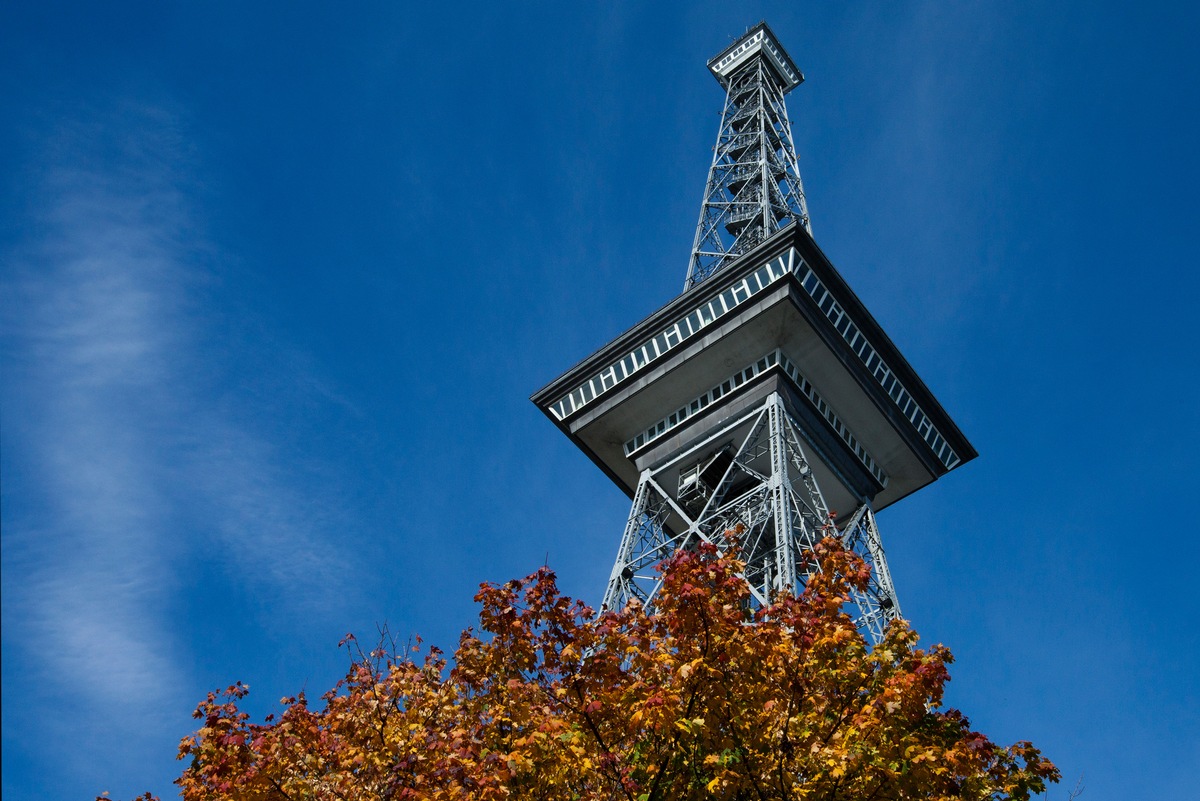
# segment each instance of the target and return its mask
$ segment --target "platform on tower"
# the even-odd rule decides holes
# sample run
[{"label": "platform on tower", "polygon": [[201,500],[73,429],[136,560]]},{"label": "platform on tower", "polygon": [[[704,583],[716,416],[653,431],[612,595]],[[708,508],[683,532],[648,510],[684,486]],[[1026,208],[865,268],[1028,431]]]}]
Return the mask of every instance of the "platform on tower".
[{"label": "platform on tower", "polygon": [[[779,392],[818,458],[814,468],[830,509],[848,513],[867,500],[877,511],[923,487],[978,454],[803,227],[793,223],[658,310],[531,396],[536,405],[632,498],[641,474],[715,434],[737,438],[729,426],[772,391]],[[680,465],[682,489],[686,470],[702,466]],[[722,443],[713,442],[711,452],[718,453]]]},{"label": "platform on tower", "polygon": [[780,79],[782,91],[786,93],[804,81],[804,77],[765,22],[761,22],[749,30],[708,62],[708,67],[723,87],[728,88],[728,80],[737,70],[760,53]]}]

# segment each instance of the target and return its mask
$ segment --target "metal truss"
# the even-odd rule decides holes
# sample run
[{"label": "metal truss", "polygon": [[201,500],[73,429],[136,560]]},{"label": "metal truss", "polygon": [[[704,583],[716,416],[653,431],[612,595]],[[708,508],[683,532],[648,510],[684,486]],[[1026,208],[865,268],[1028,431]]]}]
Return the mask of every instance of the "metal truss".
[{"label": "metal truss", "polygon": [[727,95],[690,260],[685,291],[718,271],[729,261],[747,251],[793,220],[798,220],[812,234],[789,121],[784,100],[785,85],[760,53],[751,59],[728,80]]},{"label": "metal truss", "polygon": [[858,610],[857,624],[874,644],[881,641],[884,632],[891,620],[902,617],[895,590],[887,564],[874,514],[869,504],[864,502],[841,528],[841,537],[844,545],[864,559],[871,567],[871,576],[866,592],[853,591],[853,600]]},{"label": "metal truss", "polygon": [[756,605],[767,605],[780,592],[801,590],[816,565],[804,559],[804,553],[826,536],[837,536],[872,567],[871,585],[851,599],[856,622],[871,642],[879,642],[888,623],[900,613],[874,516],[865,500],[843,526],[835,525],[815,479],[800,428],[786,410],[782,397],[773,392],[756,408],[725,425],[657,467],[643,471],[604,599],[604,608],[618,609],[635,599],[652,608],[661,579],[655,567],[675,551],[708,541],[723,551],[734,550],[745,565],[744,576]]}]

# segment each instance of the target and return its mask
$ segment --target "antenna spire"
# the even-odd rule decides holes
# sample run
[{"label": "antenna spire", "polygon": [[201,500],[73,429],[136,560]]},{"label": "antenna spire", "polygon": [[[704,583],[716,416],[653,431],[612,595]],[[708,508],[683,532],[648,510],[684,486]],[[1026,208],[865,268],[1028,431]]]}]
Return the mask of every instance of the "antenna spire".
[{"label": "antenna spire", "polygon": [[709,68],[727,94],[688,269],[685,291],[716,273],[728,262],[746,252],[795,219],[812,234],[784,97],[805,79],[764,21],[760,23],[707,63]]}]

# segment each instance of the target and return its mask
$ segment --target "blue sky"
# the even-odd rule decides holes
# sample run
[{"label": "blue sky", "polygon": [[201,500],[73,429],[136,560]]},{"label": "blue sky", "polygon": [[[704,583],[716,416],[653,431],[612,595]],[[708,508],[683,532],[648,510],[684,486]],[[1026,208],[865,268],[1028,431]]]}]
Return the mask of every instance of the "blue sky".
[{"label": "blue sky", "polygon": [[1187,3],[823,4],[777,3],[263,4],[7,4],[0,8],[0,513],[3,525],[3,796],[10,800],[172,792],[175,747],[205,691],[243,680],[260,717],[283,695],[329,688],[347,664],[336,643],[348,630],[370,637],[380,623],[448,647],[473,619],[477,583],[524,575],[548,560],[568,593],[598,602],[628,509],[627,499],[528,402],[528,394],[679,293],[723,98],[704,62],[760,18],[770,23],[809,80],[788,97],[816,239],[981,452],[980,458],[879,516],[901,603],[919,632],[957,654],[949,699],[995,740],[1033,739],[1063,768],[1062,799],[1082,774],[1088,800],[1188,797],[1200,762],[1200,642],[1190,616],[1196,599],[1199,358],[1196,354],[1198,122],[1197,12]]}]

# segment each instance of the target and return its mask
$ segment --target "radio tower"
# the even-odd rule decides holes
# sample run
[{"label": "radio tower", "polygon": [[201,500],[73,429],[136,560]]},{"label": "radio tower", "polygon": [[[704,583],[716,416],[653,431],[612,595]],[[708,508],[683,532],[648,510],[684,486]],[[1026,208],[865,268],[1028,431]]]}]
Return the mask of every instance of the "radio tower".
[{"label": "radio tower", "polygon": [[603,603],[617,609],[634,599],[653,607],[660,580],[654,567],[677,550],[704,541],[738,552],[753,599],[764,605],[777,593],[800,590],[813,567],[802,554],[826,536],[837,536],[872,566],[871,586],[852,600],[858,625],[876,643],[899,610],[874,514],[976,456],[974,449],[812,239],[783,95],[804,79],[765,23],[758,24],[708,64],[727,94],[684,292],[535,394],[532,401],[633,500]]}]

